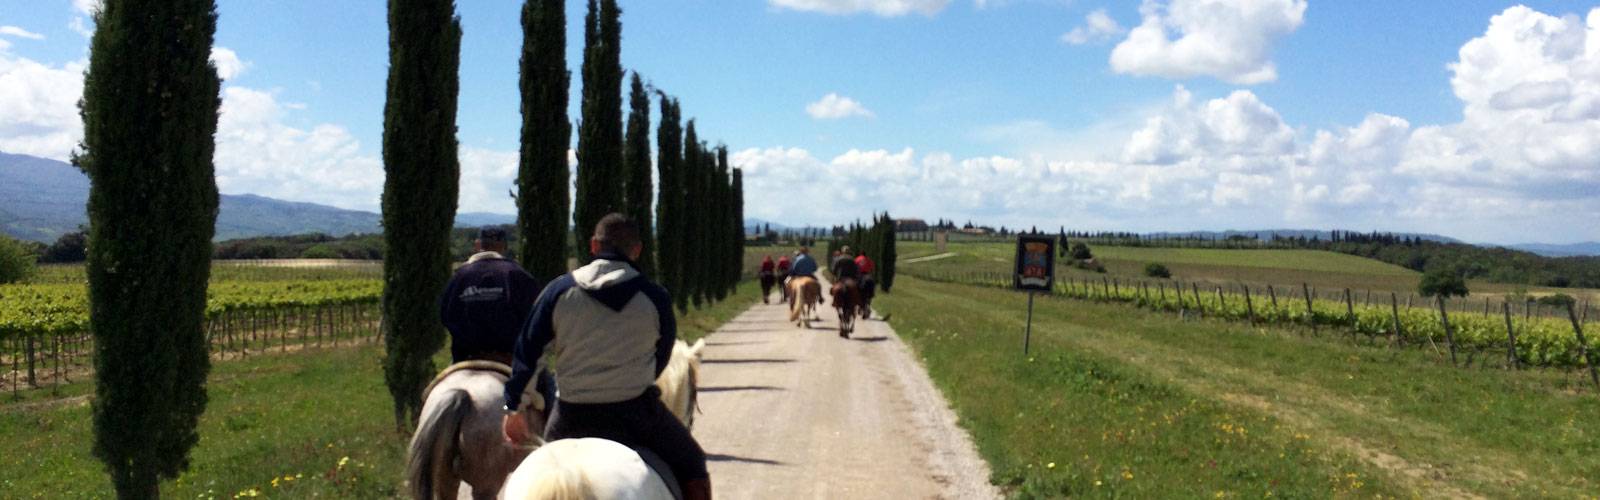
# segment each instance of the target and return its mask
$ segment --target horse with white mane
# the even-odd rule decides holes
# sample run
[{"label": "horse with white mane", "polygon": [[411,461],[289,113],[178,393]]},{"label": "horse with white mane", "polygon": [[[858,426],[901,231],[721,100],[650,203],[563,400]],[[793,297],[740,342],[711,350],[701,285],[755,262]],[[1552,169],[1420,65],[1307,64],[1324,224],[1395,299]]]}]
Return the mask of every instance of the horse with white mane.
[{"label": "horse with white mane", "polygon": [[[505,498],[509,500],[587,500],[621,499],[648,500],[676,500],[677,482],[662,475],[671,473],[663,467],[652,467],[646,463],[655,460],[617,442],[598,438],[562,439],[546,443],[534,450],[516,469],[506,481]],[[697,405],[697,379],[704,343],[703,339],[690,346],[681,340],[676,342],[669,362],[654,383],[660,389],[662,402],[687,427],[692,428],[693,413]]]}]

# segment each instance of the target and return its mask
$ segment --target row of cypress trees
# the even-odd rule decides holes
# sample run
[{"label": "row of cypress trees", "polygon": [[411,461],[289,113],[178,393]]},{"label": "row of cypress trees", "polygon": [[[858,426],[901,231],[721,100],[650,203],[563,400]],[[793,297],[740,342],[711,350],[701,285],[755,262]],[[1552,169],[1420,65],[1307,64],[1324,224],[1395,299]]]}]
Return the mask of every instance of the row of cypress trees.
[{"label": "row of cypress trees", "polygon": [[[195,426],[206,405],[205,379],[210,367],[203,325],[211,245],[219,200],[212,163],[222,83],[209,59],[217,21],[215,0],[105,0],[97,13],[81,109],[85,127],[83,148],[72,161],[90,176],[90,250],[87,261],[96,365],[95,454],[107,467],[119,498],[158,498],[158,480],[180,475],[198,438]],[[568,218],[568,147],[572,130],[566,118],[570,75],[566,68],[564,1],[526,0],[520,86],[524,100],[521,156],[515,193],[524,265],[545,282],[567,271],[569,219],[575,223],[579,243],[587,240],[595,222],[607,212],[625,211],[642,223],[649,252],[638,264],[679,298],[679,307],[716,301],[731,291],[742,269],[742,181],[724,145],[713,149],[697,138],[692,119],[684,131],[678,101],[659,92],[662,118],[658,131],[660,188],[659,230],[651,228],[652,187],[648,140],[650,93],[637,73],[632,81],[626,145],[621,118],[620,11],[615,0],[588,0],[576,211]],[[382,200],[385,252],[382,330],[388,347],[383,364],[398,428],[414,425],[421,407],[420,392],[434,372],[431,359],[447,338],[434,308],[450,272],[450,232],[457,201],[460,172],[456,128],[461,25],[452,0],[389,0],[390,60],[384,116],[383,153],[386,175]]]}]

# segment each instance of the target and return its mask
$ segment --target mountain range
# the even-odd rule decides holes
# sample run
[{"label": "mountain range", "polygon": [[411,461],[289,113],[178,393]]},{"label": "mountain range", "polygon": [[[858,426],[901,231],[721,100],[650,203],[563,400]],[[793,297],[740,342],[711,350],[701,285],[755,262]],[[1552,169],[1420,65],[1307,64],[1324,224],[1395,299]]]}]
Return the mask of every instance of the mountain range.
[{"label": "mountain range", "polygon": [[[0,152],[0,231],[15,238],[49,243],[87,223],[86,204],[89,188],[88,177],[71,164],[51,159]],[[296,234],[315,232],[338,236],[354,233],[381,233],[381,216],[373,212],[343,209],[314,203],[286,201],[250,194],[222,194],[215,239],[219,241],[246,237]],[[1250,231],[1203,231],[1147,233],[1143,237],[1191,237],[1223,239],[1234,235],[1319,238],[1325,240],[1331,237],[1330,231],[1273,229]],[[1568,244],[1480,245],[1507,247],[1552,257],[1600,255],[1600,241]],[[457,213],[455,226],[470,227],[515,223],[515,215],[477,212]],[[756,218],[747,218],[744,223],[747,231],[767,226],[779,231],[799,228]],[[1456,239],[1439,235],[1406,233],[1398,235],[1450,243],[1461,243]]]},{"label": "mountain range", "polygon": [[[0,152],[0,230],[15,238],[49,243],[87,223],[86,204],[90,185],[87,176],[74,166],[57,160]],[[220,196],[215,239],[219,241],[237,238],[317,232],[337,236],[353,233],[381,233],[381,217],[378,213],[345,209],[312,203],[287,201],[249,194],[224,195]],[[456,214],[456,226],[472,226],[514,223],[515,215],[468,212]]]}]

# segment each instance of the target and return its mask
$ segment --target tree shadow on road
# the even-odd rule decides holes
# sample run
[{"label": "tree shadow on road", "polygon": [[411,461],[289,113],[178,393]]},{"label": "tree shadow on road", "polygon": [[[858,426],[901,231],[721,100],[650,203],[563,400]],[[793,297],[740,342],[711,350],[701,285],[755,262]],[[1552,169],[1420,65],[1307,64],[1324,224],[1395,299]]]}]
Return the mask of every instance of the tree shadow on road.
[{"label": "tree shadow on road", "polygon": [[853,337],[849,340],[860,342],[880,342],[888,340],[888,336],[875,336],[873,337]]},{"label": "tree shadow on road", "polygon": [[750,364],[773,363],[794,363],[795,359],[752,358],[754,359],[709,359],[700,361],[703,364]]},{"label": "tree shadow on road", "polygon": [[698,392],[721,392],[744,391],[786,391],[787,389],[782,387],[762,385],[756,386],[709,386],[696,388]]}]

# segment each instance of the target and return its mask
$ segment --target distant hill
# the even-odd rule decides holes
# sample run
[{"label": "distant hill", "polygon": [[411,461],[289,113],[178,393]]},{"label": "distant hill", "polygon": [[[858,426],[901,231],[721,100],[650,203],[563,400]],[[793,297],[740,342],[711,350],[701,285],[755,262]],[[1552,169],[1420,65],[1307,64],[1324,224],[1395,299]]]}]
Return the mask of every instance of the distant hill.
[{"label": "distant hill", "polygon": [[1584,242],[1569,244],[1521,244],[1508,246],[1510,248],[1527,251],[1549,257],[1592,256],[1600,256],[1600,242]]},{"label": "distant hill", "polygon": [[[1307,239],[1315,238],[1322,241],[1332,240],[1332,231],[1295,229],[1268,229],[1244,231],[1237,230],[1215,231],[1167,232],[1147,233],[1140,236],[1148,238],[1196,238],[1217,240],[1226,239],[1233,236],[1259,237],[1265,240],[1276,238],[1298,238],[1303,237]],[[1392,233],[1397,237],[1419,238],[1423,240],[1444,243],[1464,243],[1460,240],[1439,235],[1420,233]]]},{"label": "distant hill", "polygon": [[[74,166],[60,161],[24,155],[0,153],[0,227],[8,235],[25,240],[53,242],[61,235],[87,223],[86,204],[89,188],[88,178]],[[381,217],[378,213],[344,209],[312,203],[286,201],[249,194],[233,195],[220,195],[220,205],[215,239],[219,241],[249,237],[317,233],[339,236],[355,233],[381,233]],[[462,213],[457,216],[457,226],[476,226],[514,222],[516,216],[484,213]]]}]

